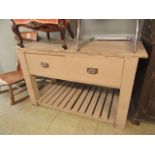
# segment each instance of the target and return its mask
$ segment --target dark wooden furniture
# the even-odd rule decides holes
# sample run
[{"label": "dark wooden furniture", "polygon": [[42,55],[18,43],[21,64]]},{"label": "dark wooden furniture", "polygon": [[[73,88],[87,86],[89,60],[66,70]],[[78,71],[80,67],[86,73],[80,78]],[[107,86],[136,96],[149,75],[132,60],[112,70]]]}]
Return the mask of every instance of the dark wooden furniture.
[{"label": "dark wooden furniture", "polygon": [[141,121],[146,120],[155,120],[155,20],[145,20],[142,35],[142,40],[145,47],[149,56],[149,59],[145,60],[140,60],[136,77],[134,89],[133,94],[133,98],[131,106],[131,113],[133,117],[132,118],[133,123],[139,124]]},{"label": "dark wooden furniture", "polygon": [[18,44],[19,46],[24,47],[23,43],[23,39],[19,30],[20,27],[24,27],[29,28],[35,30],[46,32],[47,32],[47,36],[49,40],[50,38],[50,32],[54,32],[59,31],[60,33],[62,43],[62,47],[65,49],[67,49],[67,46],[65,40],[65,35],[66,29],[67,29],[69,33],[73,40],[74,38],[74,34],[71,28],[70,24],[70,20],[64,19],[12,19],[14,20],[10,20],[13,22],[12,29],[15,34],[16,34],[19,39],[19,43]]}]

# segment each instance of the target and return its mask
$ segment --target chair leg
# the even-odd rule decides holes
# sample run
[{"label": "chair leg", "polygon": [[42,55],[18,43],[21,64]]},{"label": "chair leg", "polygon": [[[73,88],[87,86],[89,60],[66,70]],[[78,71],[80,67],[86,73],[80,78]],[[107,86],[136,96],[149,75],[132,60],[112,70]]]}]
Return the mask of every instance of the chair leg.
[{"label": "chair leg", "polygon": [[60,33],[62,44],[62,46],[66,51],[67,47],[65,40],[65,35],[66,29],[64,27],[60,27]]},{"label": "chair leg", "polygon": [[60,20],[59,21],[59,27],[61,39],[62,43],[62,47],[65,49],[67,49],[67,46],[65,40],[65,34],[66,30],[65,21],[64,19]]},{"label": "chair leg", "polygon": [[67,29],[72,39],[76,38],[75,37],[71,27],[69,23],[67,25]]},{"label": "chair leg", "polygon": [[0,94],[8,92],[8,88],[7,90],[2,90],[1,86],[0,89]]},{"label": "chair leg", "polygon": [[50,36],[50,32],[47,32],[47,39],[50,40],[51,40]]},{"label": "chair leg", "polygon": [[23,39],[19,31],[19,26],[14,23],[13,23],[12,27],[12,31],[15,33],[19,40],[18,46],[19,45],[20,47],[24,47],[23,43]]},{"label": "chair leg", "polygon": [[15,102],[15,98],[13,92],[12,85],[7,86],[9,87],[9,93],[11,101],[11,105],[13,105]]}]

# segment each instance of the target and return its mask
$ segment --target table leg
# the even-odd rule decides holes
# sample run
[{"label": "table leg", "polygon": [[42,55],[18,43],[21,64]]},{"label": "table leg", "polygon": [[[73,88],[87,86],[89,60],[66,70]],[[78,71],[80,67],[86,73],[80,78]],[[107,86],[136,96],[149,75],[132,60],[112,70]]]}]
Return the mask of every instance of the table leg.
[{"label": "table leg", "polygon": [[134,82],[135,75],[137,67],[138,62],[138,58],[126,58],[124,64],[123,72],[122,77],[120,92],[118,104],[116,112],[116,117],[114,125],[119,128],[121,129],[125,128],[127,116],[128,115],[128,111],[130,103],[131,96]]},{"label": "table leg", "polygon": [[11,100],[11,104],[12,106],[15,102],[15,99],[13,91],[12,85],[8,85],[10,98]]},{"label": "table leg", "polygon": [[40,95],[38,87],[35,76],[29,74],[28,69],[27,63],[26,62],[24,53],[20,51],[18,51],[18,56],[21,63],[22,61],[21,65],[23,72],[26,83],[27,88],[30,98],[31,101],[33,105],[38,105],[38,102],[37,101]]}]

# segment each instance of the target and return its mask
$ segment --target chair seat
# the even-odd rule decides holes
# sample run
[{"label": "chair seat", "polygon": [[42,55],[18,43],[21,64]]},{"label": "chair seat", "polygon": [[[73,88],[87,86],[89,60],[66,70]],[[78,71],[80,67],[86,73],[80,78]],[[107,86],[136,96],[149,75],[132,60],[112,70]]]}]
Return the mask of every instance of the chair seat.
[{"label": "chair seat", "polygon": [[10,85],[21,81],[25,79],[24,78],[21,70],[17,71],[13,71],[5,73],[0,75],[0,80],[5,84]]},{"label": "chair seat", "polygon": [[58,19],[14,19],[14,21],[17,25],[24,24],[29,24],[31,22],[37,22],[41,24],[58,24]]}]

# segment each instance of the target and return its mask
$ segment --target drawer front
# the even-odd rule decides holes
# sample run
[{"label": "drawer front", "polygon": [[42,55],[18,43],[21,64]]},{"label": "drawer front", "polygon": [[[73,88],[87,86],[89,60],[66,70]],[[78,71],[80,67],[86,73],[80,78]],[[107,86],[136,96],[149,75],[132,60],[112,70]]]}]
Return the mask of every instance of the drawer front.
[{"label": "drawer front", "polygon": [[69,78],[80,82],[85,82],[87,83],[100,85],[107,86],[115,88],[120,88],[122,74],[123,68],[124,59],[123,58],[107,57],[109,58],[103,57],[94,57],[90,58],[78,57],[71,57],[73,58],[68,58],[67,75]]},{"label": "drawer front", "polygon": [[65,77],[66,73],[65,66],[65,57],[59,56],[42,55],[34,54],[27,54],[25,55],[26,57],[27,63],[30,74],[45,76],[57,77],[57,78],[61,77]]}]

